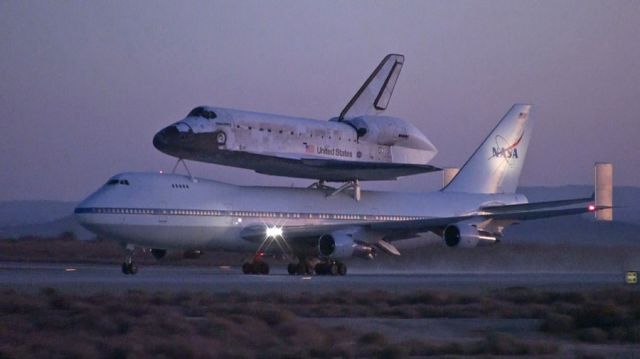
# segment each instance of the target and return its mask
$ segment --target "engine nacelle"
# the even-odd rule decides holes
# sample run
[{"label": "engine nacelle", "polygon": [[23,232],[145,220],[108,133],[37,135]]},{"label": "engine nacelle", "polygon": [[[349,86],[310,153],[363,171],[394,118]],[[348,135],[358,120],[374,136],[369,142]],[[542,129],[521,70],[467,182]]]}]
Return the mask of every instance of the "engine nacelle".
[{"label": "engine nacelle", "polygon": [[376,254],[375,248],[365,244],[356,243],[349,232],[336,232],[335,233],[327,234],[321,236],[318,241],[318,252],[320,256],[326,258],[341,259],[353,256],[370,259],[374,258]]},{"label": "engine nacelle", "polygon": [[460,224],[450,225],[446,227],[443,234],[443,238],[447,246],[452,247],[470,248],[478,246],[482,246],[494,244],[497,242],[496,236],[484,231],[478,231],[476,226],[469,224],[462,223]]}]

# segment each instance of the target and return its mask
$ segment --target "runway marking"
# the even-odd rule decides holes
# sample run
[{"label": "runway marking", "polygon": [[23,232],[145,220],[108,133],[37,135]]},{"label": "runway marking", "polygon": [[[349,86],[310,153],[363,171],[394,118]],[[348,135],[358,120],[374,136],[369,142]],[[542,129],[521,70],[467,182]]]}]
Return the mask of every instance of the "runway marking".
[{"label": "runway marking", "polygon": [[67,268],[66,267],[65,272],[74,272],[78,270],[75,268]]}]

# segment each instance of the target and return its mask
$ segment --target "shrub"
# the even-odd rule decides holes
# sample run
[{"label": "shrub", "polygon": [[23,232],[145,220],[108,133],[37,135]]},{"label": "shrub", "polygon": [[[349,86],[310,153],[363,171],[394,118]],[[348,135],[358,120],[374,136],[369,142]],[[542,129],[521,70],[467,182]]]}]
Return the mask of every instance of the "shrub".
[{"label": "shrub", "polygon": [[291,311],[283,309],[270,308],[256,313],[257,317],[258,317],[264,321],[270,326],[276,326],[294,319],[296,317]]},{"label": "shrub", "polygon": [[150,350],[150,354],[157,358],[186,359],[195,358],[196,356],[193,348],[189,345],[179,340],[166,340],[152,346]]},{"label": "shrub", "polygon": [[399,345],[391,344],[393,345],[388,345],[383,348],[376,356],[377,358],[382,359],[399,359],[408,357],[408,351],[403,347]]},{"label": "shrub", "polygon": [[576,328],[586,328],[595,327],[603,329],[607,329],[619,326],[624,326],[630,323],[630,318],[626,318],[624,311],[616,307],[616,305],[612,303],[591,303],[584,306],[578,311],[574,317]]},{"label": "shrub", "polygon": [[536,354],[538,355],[556,353],[558,350],[558,345],[553,344],[521,340],[506,333],[490,333],[480,345],[481,352],[496,355],[527,355]]},{"label": "shrub", "polygon": [[386,344],[386,338],[382,333],[378,332],[369,332],[364,334],[358,339],[358,343],[362,345],[369,346],[376,346],[380,347]]},{"label": "shrub", "polygon": [[552,312],[547,314],[542,323],[539,329],[545,332],[560,334],[564,333],[568,333],[574,329],[574,320],[571,316]]},{"label": "shrub", "polygon": [[593,343],[602,343],[606,342],[608,337],[607,332],[599,328],[592,327],[590,328],[585,328],[578,331],[577,335],[578,339],[586,342]]}]

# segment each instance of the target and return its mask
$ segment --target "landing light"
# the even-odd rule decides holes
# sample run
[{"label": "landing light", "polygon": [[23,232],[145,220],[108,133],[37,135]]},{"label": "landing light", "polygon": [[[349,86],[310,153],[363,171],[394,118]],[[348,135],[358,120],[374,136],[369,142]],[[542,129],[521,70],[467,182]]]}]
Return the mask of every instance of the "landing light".
[{"label": "landing light", "polygon": [[590,212],[594,212],[596,209],[595,205],[590,205],[589,204],[588,209]]},{"label": "landing light", "polygon": [[267,238],[274,238],[281,237],[283,233],[283,232],[282,228],[275,226],[271,227],[267,227],[266,230],[266,234]]}]

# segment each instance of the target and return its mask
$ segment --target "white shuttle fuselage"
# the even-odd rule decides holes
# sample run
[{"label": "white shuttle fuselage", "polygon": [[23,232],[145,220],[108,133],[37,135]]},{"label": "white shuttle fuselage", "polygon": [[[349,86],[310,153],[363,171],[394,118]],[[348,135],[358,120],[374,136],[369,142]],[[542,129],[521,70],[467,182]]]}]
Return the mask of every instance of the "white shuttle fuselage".
[{"label": "white shuttle fuselage", "polygon": [[158,150],[174,157],[255,170],[259,173],[282,176],[341,182],[361,180],[388,180],[409,175],[440,170],[428,164],[438,151],[420,130],[406,120],[382,115],[387,107],[404,61],[403,55],[387,55],[343,110],[339,116],[328,121],[206,106],[196,107],[183,119],[161,130],[154,136],[153,143]]},{"label": "white shuttle fuselage", "polygon": [[[433,171],[434,167],[426,165],[437,153],[436,148],[414,125],[401,119],[382,116],[365,116],[346,121],[325,121],[212,107],[200,107],[191,112],[185,119],[160,131],[154,138],[154,146],[163,152],[179,158],[252,169],[259,173],[331,181],[368,180],[380,180],[396,178],[405,175]],[[361,128],[360,136],[355,128]]]}]

